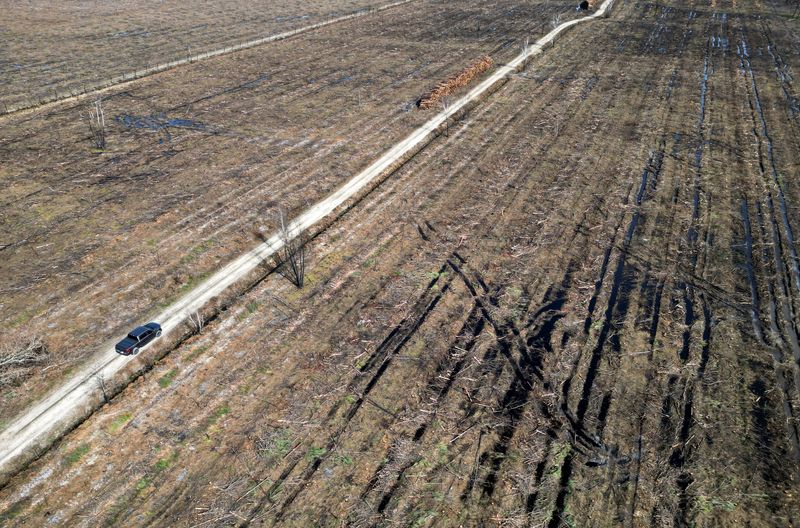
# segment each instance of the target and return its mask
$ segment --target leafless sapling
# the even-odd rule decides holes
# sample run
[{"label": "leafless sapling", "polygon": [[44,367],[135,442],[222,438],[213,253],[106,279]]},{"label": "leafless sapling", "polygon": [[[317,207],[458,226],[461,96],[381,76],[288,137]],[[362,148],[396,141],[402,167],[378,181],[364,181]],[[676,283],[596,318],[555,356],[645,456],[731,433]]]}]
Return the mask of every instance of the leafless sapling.
[{"label": "leafless sapling", "polygon": [[202,313],[198,309],[188,315],[186,321],[191,330],[198,334],[201,333],[205,325],[205,319]]},{"label": "leafless sapling", "polygon": [[97,387],[101,392],[103,398],[104,404],[109,402],[108,390],[108,386],[104,375],[100,371],[94,375],[95,383]]},{"label": "leafless sapling", "polygon": [[441,101],[442,106],[445,119],[445,137],[449,137],[449,129],[450,111],[451,105],[450,101],[448,97],[444,97]]},{"label": "leafless sapling", "polygon": [[97,99],[90,107],[88,116],[89,118],[89,126],[93,142],[97,149],[105,149],[106,145],[106,129],[105,125],[104,112],[101,99]]},{"label": "leafless sapling", "polygon": [[279,274],[288,280],[298,288],[302,288],[304,284],[304,280],[306,260],[306,251],[307,237],[304,232],[295,233],[293,229],[287,224],[282,209],[278,211],[279,226],[279,235],[282,245],[280,249],[274,253],[272,258],[275,269]]}]

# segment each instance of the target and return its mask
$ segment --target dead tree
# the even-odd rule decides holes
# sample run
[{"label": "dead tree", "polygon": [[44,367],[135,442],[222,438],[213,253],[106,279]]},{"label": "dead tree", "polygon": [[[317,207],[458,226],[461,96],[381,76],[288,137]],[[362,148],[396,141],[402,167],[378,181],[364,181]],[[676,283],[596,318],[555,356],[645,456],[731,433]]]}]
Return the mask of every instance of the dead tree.
[{"label": "dead tree", "polygon": [[108,388],[107,383],[105,377],[102,373],[99,372],[94,375],[95,384],[102,394],[104,403],[109,403]]},{"label": "dead tree", "polygon": [[46,362],[48,358],[48,351],[46,345],[36,336],[28,338],[19,337],[10,339],[0,346],[0,386],[8,385],[18,380],[23,377],[35,366],[40,365]]},{"label": "dead tree", "polygon": [[445,118],[445,137],[449,137],[449,132],[450,110],[450,103],[449,98],[446,97],[441,100],[441,103]]},{"label": "dead tree", "polygon": [[201,333],[205,325],[205,319],[202,313],[197,310],[187,316],[186,322],[187,324],[193,332],[198,334]]},{"label": "dead tree", "polygon": [[279,222],[279,236],[283,246],[273,254],[272,262],[276,271],[282,276],[288,280],[298,288],[302,288],[304,284],[304,279],[306,260],[306,252],[307,236],[302,232],[294,234],[287,224],[282,209],[278,211]]},{"label": "dead tree", "polygon": [[89,126],[93,142],[97,149],[105,149],[106,145],[106,130],[104,117],[104,113],[102,105],[102,99],[97,99],[89,110]]}]

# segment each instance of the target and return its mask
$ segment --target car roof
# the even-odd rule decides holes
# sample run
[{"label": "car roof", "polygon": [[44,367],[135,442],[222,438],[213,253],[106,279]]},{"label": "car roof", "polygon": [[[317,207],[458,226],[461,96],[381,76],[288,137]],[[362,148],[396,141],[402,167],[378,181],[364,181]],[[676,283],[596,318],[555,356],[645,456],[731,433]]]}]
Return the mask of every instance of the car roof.
[{"label": "car roof", "polygon": [[146,326],[139,326],[130,332],[129,335],[133,337],[139,337],[145,333],[151,331],[152,329]]},{"label": "car roof", "polygon": [[155,330],[155,329],[159,329],[161,328],[159,324],[155,322],[150,322],[143,326],[145,326]]}]

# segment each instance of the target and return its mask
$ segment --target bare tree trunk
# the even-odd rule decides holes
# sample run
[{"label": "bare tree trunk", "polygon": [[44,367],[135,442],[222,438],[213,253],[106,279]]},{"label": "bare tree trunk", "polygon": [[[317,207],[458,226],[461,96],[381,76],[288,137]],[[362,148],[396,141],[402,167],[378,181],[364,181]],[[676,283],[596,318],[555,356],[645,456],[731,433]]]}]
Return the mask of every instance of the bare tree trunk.
[{"label": "bare tree trunk", "polygon": [[186,324],[190,327],[191,330],[198,334],[201,333],[205,325],[205,320],[203,316],[199,311],[196,311],[190,314],[189,314],[186,320]]},{"label": "bare tree trunk", "polygon": [[96,385],[102,394],[104,403],[108,403],[109,401],[108,393],[107,388],[107,384],[105,378],[101,373],[97,373],[94,377]]},{"label": "bare tree trunk", "polygon": [[273,263],[277,272],[282,276],[288,280],[298,288],[302,288],[304,284],[304,280],[306,260],[306,248],[307,238],[305,233],[299,233],[293,237],[287,224],[282,209],[278,213],[279,219],[279,235],[283,245],[280,250],[273,255]]},{"label": "bare tree trunk", "polygon": [[445,137],[449,137],[449,120],[450,116],[449,112],[450,108],[450,102],[449,98],[445,97],[441,101],[442,106],[445,117]]},{"label": "bare tree trunk", "polygon": [[102,100],[98,98],[90,108],[89,113],[89,126],[95,147],[99,149],[105,149],[106,145],[106,132],[104,116],[104,111],[102,105]]}]

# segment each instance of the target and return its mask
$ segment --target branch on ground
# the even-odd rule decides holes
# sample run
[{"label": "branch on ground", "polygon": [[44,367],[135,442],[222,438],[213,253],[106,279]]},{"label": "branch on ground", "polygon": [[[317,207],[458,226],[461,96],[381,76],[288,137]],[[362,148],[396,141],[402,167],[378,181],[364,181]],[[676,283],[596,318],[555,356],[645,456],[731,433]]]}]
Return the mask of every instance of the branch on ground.
[{"label": "branch on ground", "polygon": [[40,338],[36,337],[17,336],[0,343],[0,386],[10,385],[26,377],[34,367],[46,363],[49,358],[49,354],[46,346]]}]

